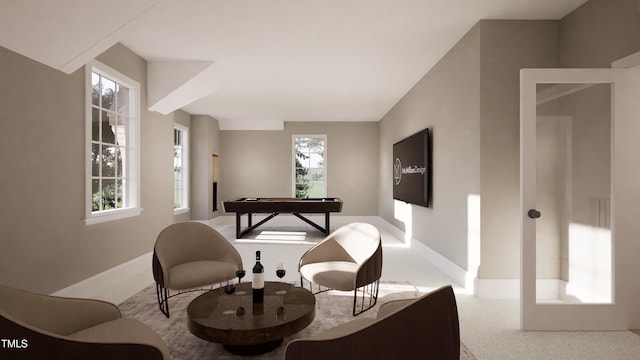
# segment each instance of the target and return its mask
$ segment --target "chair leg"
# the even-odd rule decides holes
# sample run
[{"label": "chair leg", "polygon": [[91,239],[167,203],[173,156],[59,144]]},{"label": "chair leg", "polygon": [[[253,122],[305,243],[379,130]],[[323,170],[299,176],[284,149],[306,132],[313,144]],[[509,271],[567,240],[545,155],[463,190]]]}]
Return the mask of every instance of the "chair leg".
[{"label": "chair leg", "polygon": [[[378,296],[379,288],[379,279],[374,282],[354,290],[353,315],[354,317],[370,309],[376,305]],[[362,297],[360,305],[360,310],[357,305],[358,301],[358,294],[359,290],[362,294]],[[368,305],[365,305],[366,300],[364,296],[368,295]]]},{"label": "chair leg", "polygon": [[157,301],[158,301],[159,307],[162,313],[168,318],[170,317],[169,308],[168,298],[169,298],[168,290],[158,283],[156,283]]},{"label": "chair leg", "polygon": [[[180,291],[176,290],[171,295],[169,289],[163,287],[160,283],[156,282],[156,287],[157,299],[159,307],[162,313],[168,318],[170,317],[169,304],[168,299],[175,296],[192,292],[201,291],[210,291],[214,290],[214,284],[209,285],[211,286],[189,289]],[[219,283],[221,287],[222,283]]]},{"label": "chair leg", "polygon": [[332,288],[328,288],[318,284],[315,284],[317,286],[317,290],[314,289],[314,284],[314,283],[310,281],[305,279],[301,276],[300,279],[302,289],[303,288],[305,288],[304,281],[306,281],[310,284],[308,289],[311,293],[315,295],[332,290],[334,290]]}]

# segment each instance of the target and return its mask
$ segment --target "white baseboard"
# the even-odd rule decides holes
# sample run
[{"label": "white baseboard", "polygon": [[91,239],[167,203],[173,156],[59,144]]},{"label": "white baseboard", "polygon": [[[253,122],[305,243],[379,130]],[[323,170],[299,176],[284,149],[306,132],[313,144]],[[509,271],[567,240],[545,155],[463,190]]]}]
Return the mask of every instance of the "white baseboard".
[{"label": "white baseboard", "polygon": [[[455,283],[467,288],[472,285],[472,281],[469,280],[470,276],[469,272],[423,243],[413,238],[410,241],[410,247],[416,251],[416,253],[424,258],[453,280]],[[375,222],[393,235],[399,239],[405,239],[405,234],[404,232],[382,218],[376,217]],[[470,277],[473,279],[474,275]]]},{"label": "white baseboard", "polygon": [[[412,238],[410,244],[411,248],[416,250],[416,252],[465,289],[471,290],[476,297],[490,299],[520,299],[520,279],[481,279],[477,278],[476,274],[464,269],[455,263],[416,239]],[[404,232],[382,218],[378,218],[379,224],[383,225],[385,229],[401,240],[405,238]]]},{"label": "white baseboard", "polygon": [[563,298],[566,293],[567,282],[559,279],[538,279],[536,282],[536,296],[538,300],[544,302],[545,300],[552,301],[558,300]]},{"label": "white baseboard", "polygon": [[520,279],[484,279],[476,278],[475,283],[475,291],[474,295],[479,298],[486,299],[520,299]]},{"label": "white baseboard", "polygon": [[[478,298],[491,299],[520,299],[520,279],[476,279],[476,285],[477,293],[475,294]],[[570,285],[565,281],[558,279],[538,279],[536,293],[540,302],[553,302],[560,301],[568,302],[567,289]]]},{"label": "white baseboard", "polygon": [[458,265],[442,255],[416,239],[412,238],[411,241],[411,248],[416,250],[417,253],[423,257],[458,284],[465,288],[469,288],[468,279],[468,271],[462,268]]},{"label": "white baseboard", "polygon": [[[152,251],[131,260],[57,291],[51,294],[57,296],[98,299],[118,304],[122,302],[153,283],[152,264]],[[332,228],[352,222],[363,221],[378,223],[379,216],[332,216]],[[296,225],[305,224],[293,216],[283,216],[275,221],[276,225]],[[236,216],[221,217],[216,218],[215,223],[225,223],[234,224]],[[312,220],[324,221],[324,216],[317,216]]]},{"label": "white baseboard", "polygon": [[[152,268],[152,251],[143,255],[53,293],[52,295],[61,296],[99,299],[118,304],[153,283]],[[457,284],[467,289],[472,289],[475,296],[479,298],[498,299],[516,299],[520,297],[520,279],[481,279],[440,254],[421,242],[413,238],[409,241],[411,248],[449,277]],[[405,239],[405,233],[379,216],[332,216],[332,228],[352,222],[369,222],[380,227],[400,239]],[[234,225],[235,217],[221,217],[216,218],[215,223],[227,222]],[[300,222],[299,219],[285,216],[276,224]]]},{"label": "white baseboard", "polygon": [[115,304],[119,304],[136,293],[153,283],[152,264],[152,251],[129,261],[60,290],[52,294],[56,296],[86,298],[98,299],[110,302]]}]

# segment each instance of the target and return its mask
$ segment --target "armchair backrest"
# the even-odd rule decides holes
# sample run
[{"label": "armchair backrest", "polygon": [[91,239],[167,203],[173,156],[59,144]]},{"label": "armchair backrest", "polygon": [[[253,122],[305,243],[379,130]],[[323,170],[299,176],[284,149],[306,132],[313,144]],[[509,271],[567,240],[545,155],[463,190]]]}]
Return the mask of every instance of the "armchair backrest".
[{"label": "armchair backrest", "polygon": [[85,359],[105,360],[112,359],[133,359],[166,360],[170,359],[170,352],[160,337],[150,329],[133,319],[123,322],[117,333],[123,337],[115,339],[110,338],[111,333],[103,331],[96,331],[90,340],[75,337],[77,333],[105,323],[110,324],[122,318],[117,306],[111,303],[93,299],[67,298],[29,292],[0,285],[0,338],[15,340],[15,344],[0,351],[3,359]]},{"label": "armchair backrest", "polygon": [[156,255],[161,265],[165,270],[175,265],[187,262],[205,260],[215,260],[242,264],[241,258],[238,252],[232,244],[223,236],[213,228],[205,224],[190,221],[177,223],[168,226],[158,235],[154,249]]},{"label": "armchair backrest", "polygon": [[[306,251],[301,257],[299,262],[298,269],[300,271],[302,267],[309,264],[338,261],[353,262],[359,265],[355,280],[354,289],[371,283],[379,279],[382,273],[382,244],[380,234],[376,227],[367,223],[351,223],[339,228],[330,234],[323,240]],[[331,287],[329,284],[321,284],[324,286]]]},{"label": "armchair backrest", "polygon": [[49,333],[66,336],[78,330],[77,321],[68,321],[72,317],[82,318],[82,323],[97,323],[121,316],[118,308],[112,304],[98,300],[68,298],[58,297],[29,292],[0,285],[0,315],[23,326]]},{"label": "armchair backrest", "polygon": [[370,319],[357,319],[352,321],[353,325],[335,333],[324,334],[314,337],[293,340],[287,346],[285,353],[285,360],[308,360],[337,358],[354,359],[414,359],[459,360],[460,353],[459,321],[455,296],[450,286],[445,286],[410,302],[394,311],[386,314],[374,321]]},{"label": "armchair backrest", "polygon": [[376,227],[367,223],[351,223],[341,227],[328,236],[327,240],[336,242],[356,263],[361,264],[371,258],[381,244],[380,234]]},{"label": "armchair backrest", "polygon": [[[397,352],[400,358],[412,358],[417,355],[416,348],[420,348],[420,352],[430,355],[424,359],[459,359],[460,351],[459,320],[455,295],[452,287],[447,285],[419,297],[394,311],[379,317],[377,322],[381,328],[388,326],[396,329],[400,334],[391,335],[390,341],[403,341],[410,337],[413,344],[420,344],[412,349],[402,349]],[[403,326],[408,328],[402,330]]]}]

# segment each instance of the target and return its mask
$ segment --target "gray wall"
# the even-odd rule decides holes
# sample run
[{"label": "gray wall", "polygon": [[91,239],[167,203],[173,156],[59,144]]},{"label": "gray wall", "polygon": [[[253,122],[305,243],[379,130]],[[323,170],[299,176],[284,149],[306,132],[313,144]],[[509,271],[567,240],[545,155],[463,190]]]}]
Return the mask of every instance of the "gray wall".
[{"label": "gray wall", "polygon": [[476,26],[426,75],[421,79],[407,95],[387,113],[380,122],[380,179],[379,210],[380,216],[402,229],[406,229],[406,225],[395,219],[392,178],[393,169],[392,144],[424,128],[429,128],[432,133],[432,198],[430,207],[412,206],[412,219],[413,237],[462,267],[467,268],[467,236],[469,229],[467,215],[467,205],[470,195],[478,195],[480,190],[480,61],[480,27]]},{"label": "gray wall", "polygon": [[0,47],[0,159],[3,169],[0,173],[0,199],[3,205],[0,212],[0,284],[47,293],[63,288],[151,251],[156,237],[162,228],[173,221],[172,170],[172,136],[173,118],[146,111],[146,62],[122,45],[116,45],[100,56],[98,60],[139,82],[141,86],[141,205],[143,209],[141,216],[88,226],[83,223],[85,198],[84,189],[85,164],[84,105],[84,68],[67,75]]},{"label": "gray wall", "polygon": [[593,68],[610,68],[612,62],[636,52],[640,50],[640,0],[590,0],[560,21],[560,57],[562,67]]},{"label": "gray wall", "polygon": [[558,39],[558,21],[481,21],[481,80],[480,84],[481,100],[481,215],[481,264],[478,274],[478,278],[520,278],[520,244],[519,133],[519,77],[521,68],[543,68],[559,66]]},{"label": "gray wall", "polygon": [[220,176],[222,187],[221,200],[250,196],[261,197],[292,197],[292,135],[296,134],[327,135],[327,197],[339,197],[344,201],[342,215],[377,215],[378,163],[378,124],[370,122],[327,123],[307,122],[287,122],[283,131],[221,131]]},{"label": "gray wall", "polygon": [[[211,213],[211,154],[220,153],[220,200],[243,196],[291,196],[291,134],[328,134],[328,195],[344,198],[344,215],[379,215],[402,228],[393,213],[391,144],[427,126],[433,130],[433,200],[431,208],[413,207],[413,236],[463,268],[467,268],[469,232],[467,204],[469,195],[482,195],[482,278],[517,278],[519,259],[517,163],[517,69],[521,66],[553,66],[554,54],[549,48],[556,47],[560,66],[571,67],[609,67],[612,61],[640,50],[640,0],[591,0],[559,22],[515,22],[485,21],[474,27],[379,123],[287,123],[284,131],[220,131],[217,122],[209,117],[192,117],[192,219],[208,219],[222,212]],[[84,225],[84,69],[67,75],[0,47],[0,164],[0,199],[4,205],[0,212],[0,283],[41,292],[53,292],[151,251],[158,232],[173,221],[172,162],[172,123],[186,121],[184,113],[164,116],[146,110],[146,62],[120,44],[102,54],[98,59],[142,84],[141,164],[142,216],[90,226]]]},{"label": "gray wall", "polygon": [[[433,68],[418,83],[381,121],[381,171],[380,216],[400,227],[405,226],[395,219],[391,177],[392,161],[392,144],[424,127],[431,128],[433,135],[432,193],[433,200],[431,209],[412,205],[413,237],[464,269],[469,269],[470,256],[479,256],[468,252],[473,241],[481,240],[479,277],[498,278],[519,278],[519,69],[525,67],[546,67],[557,66],[558,60],[557,46],[558,42],[557,23],[550,21],[481,21]],[[474,228],[472,217],[480,217],[480,229]],[[480,212],[473,208],[473,202],[480,197]]]},{"label": "gray wall", "polygon": [[386,220],[403,227],[394,217],[394,203],[392,199],[392,144],[427,126],[433,130],[433,208],[413,207],[414,238],[435,250],[461,267],[467,269],[469,235],[466,198],[469,194],[481,194],[481,263],[478,278],[516,279],[520,277],[519,160],[519,69],[529,67],[610,67],[611,62],[640,50],[640,0],[591,0],[563,19],[556,21],[510,21],[488,20],[479,23],[433,68],[415,86],[380,122],[380,171],[379,214]]},{"label": "gray wall", "polygon": [[482,262],[478,276],[482,278],[520,278],[519,157],[519,69],[529,67],[612,67],[610,62],[640,51],[640,0],[590,0],[560,21],[483,21],[481,46],[482,76],[482,145],[481,149],[482,177]]}]

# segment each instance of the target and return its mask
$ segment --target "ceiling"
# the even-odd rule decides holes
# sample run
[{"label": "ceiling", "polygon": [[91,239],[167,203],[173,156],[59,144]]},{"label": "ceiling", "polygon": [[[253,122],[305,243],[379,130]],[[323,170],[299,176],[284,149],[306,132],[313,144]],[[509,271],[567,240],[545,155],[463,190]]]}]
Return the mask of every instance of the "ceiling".
[{"label": "ceiling", "polygon": [[111,0],[107,2],[95,0],[3,0],[0,4],[0,45],[70,74],[119,41],[148,61],[148,105],[151,110],[167,113],[180,108],[191,114],[207,114],[219,120],[221,129],[281,129],[286,121],[379,121],[447,51],[480,19],[560,19],[586,0],[135,0]]}]

